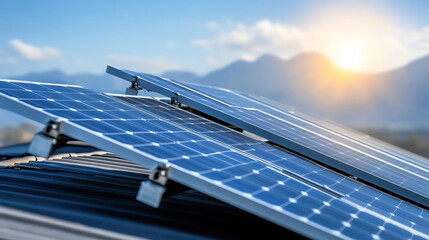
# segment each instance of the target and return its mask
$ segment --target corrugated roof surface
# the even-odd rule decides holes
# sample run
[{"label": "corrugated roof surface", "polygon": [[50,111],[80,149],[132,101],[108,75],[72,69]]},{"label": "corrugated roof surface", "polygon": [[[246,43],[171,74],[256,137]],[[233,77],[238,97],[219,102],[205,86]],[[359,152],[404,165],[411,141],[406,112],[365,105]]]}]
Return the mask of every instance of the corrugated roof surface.
[{"label": "corrugated roof surface", "polygon": [[19,210],[6,207],[0,206],[0,239],[7,239],[31,240],[42,239],[67,239],[76,240],[74,239],[85,240],[101,239],[112,240],[120,239],[133,240],[141,240],[143,238],[126,235],[98,228],[90,227],[80,224],[40,215]]},{"label": "corrugated roof surface", "polygon": [[36,161],[25,163],[18,163],[13,167],[0,168],[0,205],[25,211],[61,219],[111,231],[140,237],[160,239],[165,238],[260,238],[270,236],[292,236],[296,234],[283,228],[198,192],[190,190],[165,198],[159,208],[152,208],[136,200],[135,198],[142,180],[147,179],[149,171],[133,163],[110,154],[100,154],[89,156],[67,157],[44,161]]}]

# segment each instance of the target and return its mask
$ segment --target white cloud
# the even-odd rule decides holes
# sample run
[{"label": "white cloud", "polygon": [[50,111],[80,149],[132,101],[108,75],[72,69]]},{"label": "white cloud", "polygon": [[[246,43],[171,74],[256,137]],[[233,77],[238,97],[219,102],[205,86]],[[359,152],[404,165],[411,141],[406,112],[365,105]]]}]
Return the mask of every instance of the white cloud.
[{"label": "white cloud", "polygon": [[402,29],[389,18],[369,11],[364,13],[346,12],[341,14],[328,12],[319,16],[315,16],[309,24],[297,26],[272,22],[268,20],[261,20],[252,25],[247,25],[239,23],[231,24],[210,23],[216,25],[216,29],[210,28],[215,34],[214,38],[193,40],[192,44],[208,49],[212,63],[217,62],[218,66],[237,59],[252,60],[266,53],[274,54],[283,58],[289,58],[301,52],[308,51],[318,51],[335,60],[338,54],[339,45],[352,43],[362,49],[362,63],[354,70],[365,71],[381,71],[400,66],[414,59],[429,53],[429,27],[416,30]]},{"label": "white cloud", "polygon": [[13,58],[31,60],[45,60],[60,59],[62,55],[60,51],[58,49],[50,47],[38,47],[25,43],[21,40],[17,39],[14,39],[9,41],[9,47],[13,56],[9,58]]},{"label": "white cloud", "polygon": [[159,58],[154,59],[144,58],[137,56],[133,56],[118,54],[111,54],[106,57],[108,64],[116,67],[128,69],[136,71],[148,72],[149,73],[159,74],[164,72],[168,70],[178,70],[182,69],[180,65],[169,61],[167,59]]},{"label": "white cloud", "polygon": [[240,23],[234,24],[228,23],[224,25],[217,24],[219,30],[217,35],[213,39],[193,40],[193,44],[204,48],[211,51],[211,64],[216,63],[222,64],[223,62],[237,59],[237,58],[248,61],[252,61],[262,54],[269,53],[275,54],[282,57],[289,57],[303,50],[306,39],[306,34],[300,29],[296,27],[273,23],[267,20],[262,20],[253,25],[248,26]]},{"label": "white cloud", "polygon": [[274,46],[283,48],[289,45],[289,47],[296,47],[296,44],[300,44],[305,38],[305,34],[299,28],[273,23],[267,20],[262,20],[252,26],[248,26],[241,24],[236,24],[232,30],[219,33],[216,38],[209,40],[194,40],[193,43],[206,48],[214,48],[232,50],[243,50],[251,52],[263,52]]},{"label": "white cloud", "polygon": [[38,47],[25,43],[21,40],[17,39],[14,39],[9,41],[7,46],[3,48],[0,48],[0,64],[14,64],[19,63],[23,61],[42,61],[57,60],[62,58],[61,51],[55,48],[49,47]]}]

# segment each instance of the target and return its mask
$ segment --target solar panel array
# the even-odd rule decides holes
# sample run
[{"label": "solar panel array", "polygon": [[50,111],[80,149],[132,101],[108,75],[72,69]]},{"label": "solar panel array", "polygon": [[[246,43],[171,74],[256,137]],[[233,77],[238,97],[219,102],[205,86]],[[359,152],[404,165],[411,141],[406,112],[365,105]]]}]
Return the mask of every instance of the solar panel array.
[{"label": "solar panel array", "polygon": [[[390,239],[399,238],[422,239],[428,238],[429,230],[427,218],[429,214],[426,210],[403,201],[325,169],[315,164],[261,142],[256,142],[240,134],[228,132],[221,126],[194,116],[196,124],[185,124],[176,122],[182,118],[190,120],[188,113],[177,111],[166,105],[152,100],[137,108],[108,96],[95,93],[76,86],[34,83],[5,80],[0,82],[0,103],[2,107],[46,124],[47,120],[60,120],[62,133],[128,159],[144,166],[152,168],[157,165],[169,165],[171,179],[208,194],[310,237],[319,238],[378,238]],[[308,171],[308,174],[301,174],[305,181],[297,179],[282,170],[293,172],[290,163],[300,160],[301,171]],[[325,188],[340,193],[340,197],[325,192],[321,188]],[[228,140],[223,132],[232,135]],[[173,115],[171,119],[161,113]],[[313,187],[309,182],[317,184]],[[319,173],[311,175],[315,171]]]},{"label": "solar panel array", "polygon": [[232,129],[216,123],[199,116],[159,101],[143,97],[133,96],[113,95],[118,99],[137,107],[143,110],[147,110],[161,118],[177,124],[185,128],[226,144],[266,161],[277,166],[281,169],[299,176],[305,180],[321,188],[325,188],[339,194],[338,197],[379,214],[388,219],[400,219],[399,221],[412,228],[415,221],[421,221],[421,214],[408,214],[406,209],[413,208],[412,204],[402,201],[380,191],[346,177],[305,159],[293,155],[265,142],[251,138]]},{"label": "solar panel array", "polygon": [[299,153],[349,173],[404,197],[428,207],[429,203],[429,171],[422,158],[405,157],[389,153],[370,144],[365,144],[360,141],[355,140],[353,136],[349,137],[348,132],[344,131],[340,134],[333,130],[327,129],[327,125],[322,126],[297,116],[293,113],[279,109],[237,92],[225,89],[181,83],[173,80],[157,77],[149,74],[132,72],[127,70],[123,71],[108,66],[108,72],[130,81],[138,77],[140,86],[149,90],[153,90],[168,96],[176,96],[178,101],[200,111],[260,136]]}]

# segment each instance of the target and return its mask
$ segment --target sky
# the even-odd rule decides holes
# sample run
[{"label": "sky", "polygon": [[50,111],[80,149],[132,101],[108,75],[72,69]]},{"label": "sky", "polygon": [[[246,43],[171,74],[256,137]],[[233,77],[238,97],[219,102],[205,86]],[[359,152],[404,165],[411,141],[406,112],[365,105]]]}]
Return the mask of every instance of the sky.
[{"label": "sky", "polygon": [[12,1],[0,0],[0,76],[5,77],[39,71],[58,69],[68,73],[103,73],[107,64],[118,67],[159,74],[168,70],[189,70],[199,74],[204,74],[238,60],[252,61],[264,54],[274,54],[286,60],[302,52],[319,52],[330,58],[341,67],[359,72],[379,72],[402,66],[415,59],[429,54],[429,1],[316,1],[204,1],[95,1]]}]

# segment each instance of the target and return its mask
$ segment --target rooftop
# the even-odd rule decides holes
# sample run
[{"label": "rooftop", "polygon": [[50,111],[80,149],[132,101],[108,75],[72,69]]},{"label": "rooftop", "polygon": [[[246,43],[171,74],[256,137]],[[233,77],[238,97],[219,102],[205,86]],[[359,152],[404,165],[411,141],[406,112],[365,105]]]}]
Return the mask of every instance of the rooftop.
[{"label": "rooftop", "polygon": [[[82,152],[55,155],[49,159],[38,158],[29,156],[0,161],[0,207],[0,224],[0,232],[13,239],[33,238],[34,236],[60,238],[74,238],[78,236],[87,238],[132,239],[150,238],[154,239],[169,238],[180,238],[195,239],[212,238],[245,239],[266,237],[268,232],[274,236],[292,236],[296,234],[274,224],[194,190],[187,190],[163,199],[159,208],[153,208],[135,200],[141,181],[147,179],[150,171],[140,166],[109,153],[100,151],[87,152],[74,148]],[[61,153],[71,146],[65,146],[56,150]]]}]

